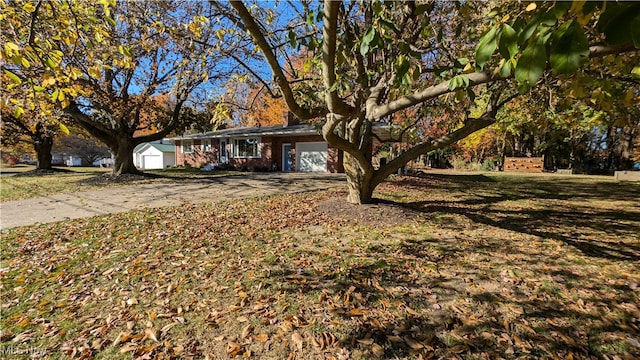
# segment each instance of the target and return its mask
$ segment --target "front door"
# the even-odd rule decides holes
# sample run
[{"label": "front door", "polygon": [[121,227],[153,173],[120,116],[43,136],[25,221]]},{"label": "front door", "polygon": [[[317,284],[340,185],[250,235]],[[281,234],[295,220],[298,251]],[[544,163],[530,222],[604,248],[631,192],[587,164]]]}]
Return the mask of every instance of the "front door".
[{"label": "front door", "polygon": [[285,143],[287,144],[283,144],[283,146],[282,171],[286,172],[290,172],[291,170],[291,144],[289,143]]},{"label": "front door", "polygon": [[222,163],[226,163],[228,162],[227,155],[227,144],[226,140],[221,140],[220,143],[219,162]]}]

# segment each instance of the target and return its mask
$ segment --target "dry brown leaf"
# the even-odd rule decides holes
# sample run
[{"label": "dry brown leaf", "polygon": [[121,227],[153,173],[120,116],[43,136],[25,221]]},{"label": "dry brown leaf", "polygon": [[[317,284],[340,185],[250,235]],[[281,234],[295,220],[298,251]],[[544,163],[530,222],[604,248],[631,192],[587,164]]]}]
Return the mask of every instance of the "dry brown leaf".
[{"label": "dry brown leaf", "polygon": [[229,341],[227,345],[227,350],[226,348],[227,353],[233,357],[237,356],[239,353],[243,352],[243,349],[241,345],[235,341]]},{"label": "dry brown leaf", "polygon": [[469,350],[469,348],[465,345],[457,345],[449,349],[449,351],[456,354],[460,354]]},{"label": "dry brown leaf", "polygon": [[124,353],[134,351],[137,349],[137,345],[135,344],[129,343],[123,346],[119,349],[119,353]]},{"label": "dry brown leaf", "polygon": [[323,350],[324,347],[324,343],[321,336],[320,338],[320,342],[315,339],[315,337],[311,337],[311,339],[310,341],[313,347],[320,349],[318,350]]},{"label": "dry brown leaf", "polygon": [[116,346],[120,344],[128,341],[132,338],[131,334],[127,332],[120,332],[115,341],[114,342],[114,346]]},{"label": "dry brown leaf", "polygon": [[379,358],[382,358],[384,355],[384,348],[381,346],[375,343],[372,346],[372,351],[373,355]]},{"label": "dry brown leaf", "polygon": [[400,336],[394,335],[390,335],[386,337],[388,338],[387,339],[392,342],[399,343],[404,342],[404,341]]},{"label": "dry brown leaf", "polygon": [[254,328],[253,325],[249,324],[250,325],[245,326],[242,331],[241,334],[241,338],[244,339],[248,337],[253,329]]},{"label": "dry brown leaf", "polygon": [[422,343],[407,337],[404,338],[406,344],[413,349],[416,350],[424,348],[424,344],[422,344]]},{"label": "dry brown leaf", "polygon": [[302,336],[297,332],[294,332],[291,337],[293,342],[295,343],[299,351],[302,351],[304,340]]},{"label": "dry brown leaf", "polygon": [[367,339],[358,339],[357,342],[364,345],[372,345],[374,343],[373,339],[369,338],[365,338]]},{"label": "dry brown leaf", "polygon": [[254,339],[260,342],[264,342],[268,341],[269,338],[267,334],[262,333],[257,335],[256,336],[255,334]]},{"label": "dry brown leaf", "polygon": [[243,322],[247,322],[248,320],[249,319],[245,316],[241,316],[239,317],[235,320],[241,323]]},{"label": "dry brown leaf", "polygon": [[416,317],[421,315],[421,314],[407,306],[406,305],[405,309],[407,313],[411,315],[416,316]]},{"label": "dry brown leaf", "polygon": [[161,328],[160,333],[163,334],[167,333],[171,328],[178,324],[179,323],[173,322],[171,323],[170,323]]},{"label": "dry brown leaf", "polygon": [[146,328],[144,332],[145,334],[144,339],[150,339],[156,342],[160,342],[159,341],[157,337],[157,331],[155,328],[151,327],[150,328]]},{"label": "dry brown leaf", "polygon": [[362,316],[364,315],[364,311],[361,309],[351,309],[348,314],[351,316]]}]

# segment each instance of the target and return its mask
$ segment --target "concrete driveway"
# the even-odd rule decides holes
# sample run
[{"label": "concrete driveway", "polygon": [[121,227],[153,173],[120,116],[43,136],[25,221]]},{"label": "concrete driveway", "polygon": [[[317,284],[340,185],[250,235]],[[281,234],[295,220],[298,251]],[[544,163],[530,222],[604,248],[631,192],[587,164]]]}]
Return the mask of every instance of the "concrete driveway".
[{"label": "concrete driveway", "polygon": [[346,185],[344,174],[312,173],[260,173],[262,174],[238,175],[204,179],[158,180],[149,183],[111,187],[97,190],[67,194],[59,194],[43,197],[0,203],[0,228],[5,229],[13,227],[60,221],[128,211],[134,209],[161,207],[178,205],[188,203],[215,202],[232,198],[244,198],[265,195],[322,190]]}]

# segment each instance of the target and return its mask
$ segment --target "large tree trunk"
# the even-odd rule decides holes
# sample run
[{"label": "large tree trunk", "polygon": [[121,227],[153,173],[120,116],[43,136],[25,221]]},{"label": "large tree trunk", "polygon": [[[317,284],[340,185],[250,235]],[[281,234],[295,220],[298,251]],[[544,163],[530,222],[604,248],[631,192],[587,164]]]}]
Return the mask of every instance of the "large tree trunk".
[{"label": "large tree trunk", "polygon": [[357,160],[351,155],[345,152],[343,161],[345,172],[347,176],[348,191],[347,202],[355,204],[367,204],[372,202],[373,192],[377,184],[372,183],[373,172],[373,168],[363,168]]},{"label": "large tree trunk", "polygon": [[34,142],[34,148],[36,152],[37,156],[37,162],[36,167],[40,170],[52,170],[52,158],[51,151],[53,144],[53,138],[45,125],[40,122],[38,122],[35,129],[35,133],[32,134],[32,138]]},{"label": "large tree trunk", "polygon": [[40,170],[52,170],[52,156],[51,152],[53,144],[53,138],[49,137],[43,137],[34,142],[34,147],[37,155],[37,159],[36,168]]},{"label": "large tree trunk", "polygon": [[133,159],[133,150],[137,144],[136,144],[132,138],[125,136],[120,136],[117,141],[116,148],[112,147],[111,149],[115,157],[115,161],[113,169],[112,176],[118,176],[124,174],[139,174],[141,173],[135,166]]}]

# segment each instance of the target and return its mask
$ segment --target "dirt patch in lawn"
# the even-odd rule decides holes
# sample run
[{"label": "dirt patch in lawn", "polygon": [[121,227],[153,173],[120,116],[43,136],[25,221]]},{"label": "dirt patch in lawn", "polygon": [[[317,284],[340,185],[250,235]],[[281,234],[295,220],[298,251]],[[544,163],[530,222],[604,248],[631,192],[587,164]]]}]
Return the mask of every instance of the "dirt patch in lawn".
[{"label": "dirt patch in lawn", "polygon": [[53,169],[36,169],[27,171],[20,173],[15,174],[14,176],[17,177],[24,177],[45,176],[54,175],[58,174],[73,173],[73,171],[67,169],[55,168]]},{"label": "dirt patch in lawn", "polygon": [[419,221],[422,214],[418,211],[403,206],[403,205],[384,200],[377,200],[370,204],[357,205],[346,202],[347,193],[338,193],[333,197],[318,203],[317,210],[326,216],[344,220],[348,222],[358,223],[368,225],[388,225],[392,226],[405,224],[411,222]]}]

